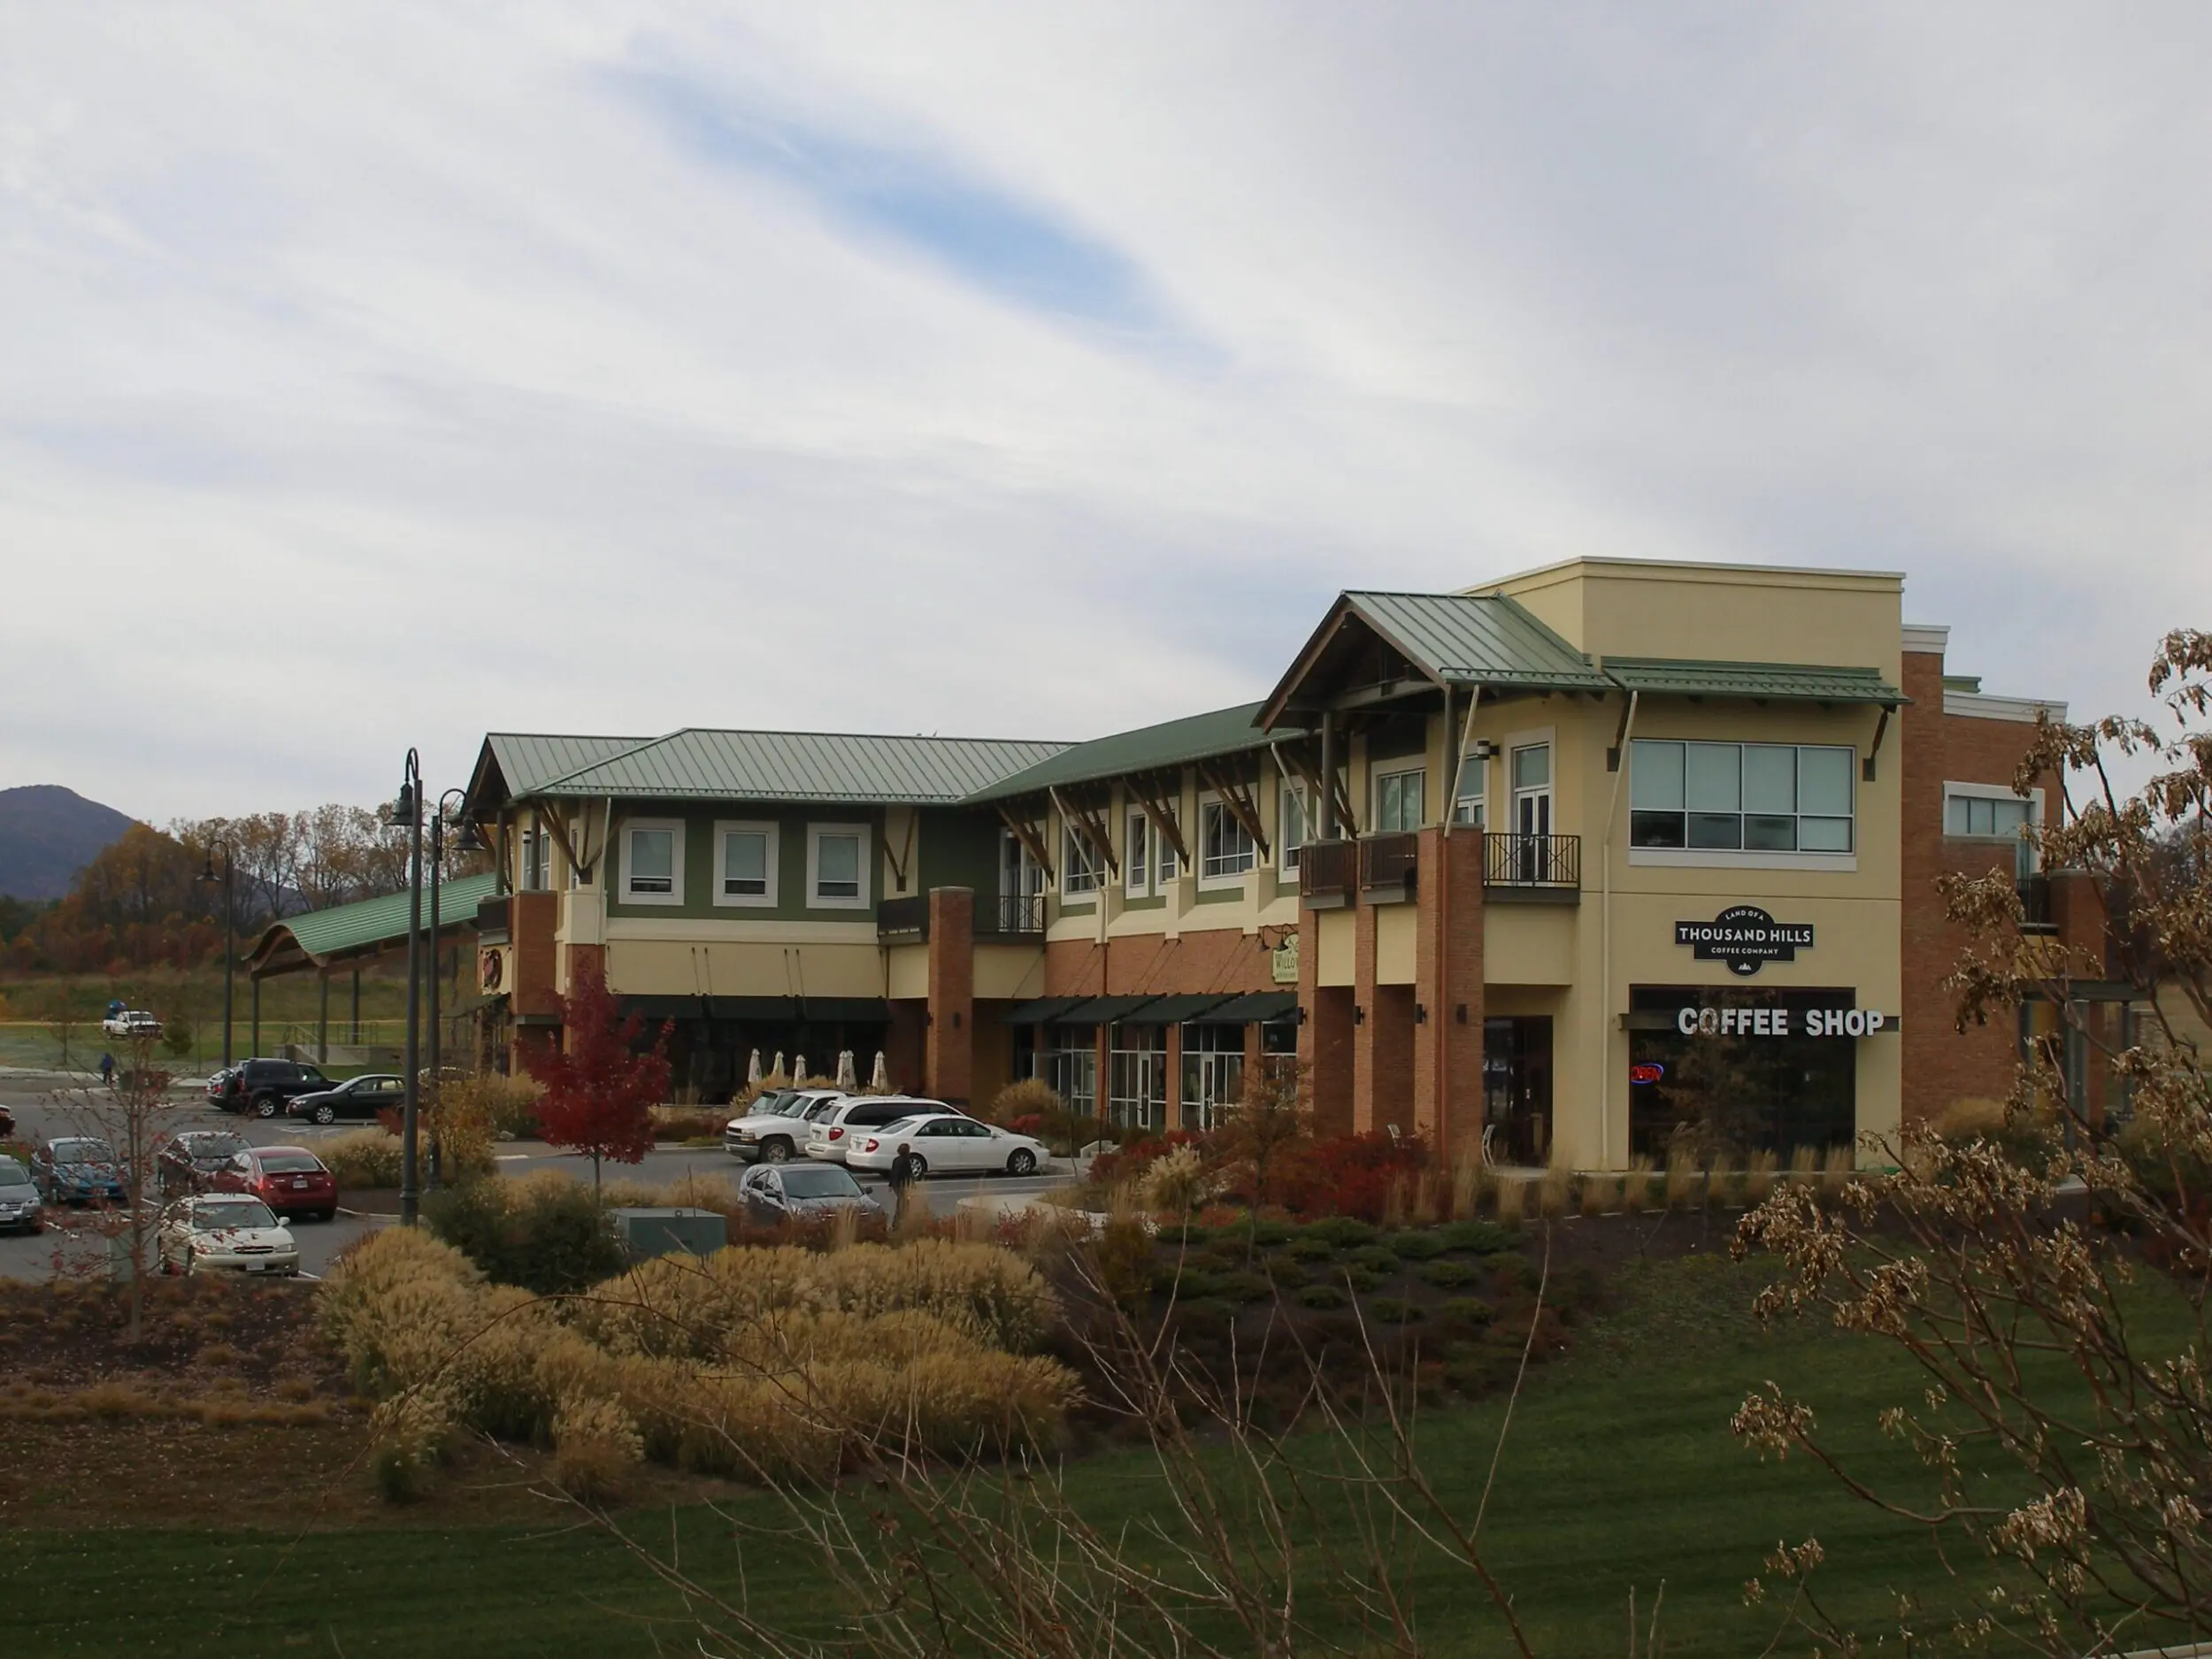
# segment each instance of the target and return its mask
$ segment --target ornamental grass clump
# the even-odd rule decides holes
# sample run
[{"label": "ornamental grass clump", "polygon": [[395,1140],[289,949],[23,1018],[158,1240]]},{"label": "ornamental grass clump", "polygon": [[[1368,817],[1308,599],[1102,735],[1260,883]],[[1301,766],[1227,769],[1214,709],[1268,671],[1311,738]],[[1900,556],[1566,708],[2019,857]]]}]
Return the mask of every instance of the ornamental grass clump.
[{"label": "ornamental grass clump", "polygon": [[1621,1192],[1622,1209],[1632,1214],[1641,1213],[1648,1208],[1656,1194],[1656,1178],[1652,1160],[1647,1156],[1638,1155],[1631,1159],[1629,1169],[1622,1180]]}]

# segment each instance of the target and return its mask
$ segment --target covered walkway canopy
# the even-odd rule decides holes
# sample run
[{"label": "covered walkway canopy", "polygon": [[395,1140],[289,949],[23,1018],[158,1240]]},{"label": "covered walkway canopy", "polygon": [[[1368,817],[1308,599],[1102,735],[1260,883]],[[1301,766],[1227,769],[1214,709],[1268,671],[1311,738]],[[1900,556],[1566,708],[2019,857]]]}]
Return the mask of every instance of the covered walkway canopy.
[{"label": "covered walkway canopy", "polygon": [[[357,967],[391,950],[404,951],[408,935],[410,894],[403,891],[279,919],[264,930],[247,953],[246,966],[254,979],[342,966]],[[445,881],[436,895],[441,939],[474,933],[480,903],[497,895],[498,878],[495,872]],[[422,907],[422,928],[427,933],[433,911],[432,893],[426,887]]]}]

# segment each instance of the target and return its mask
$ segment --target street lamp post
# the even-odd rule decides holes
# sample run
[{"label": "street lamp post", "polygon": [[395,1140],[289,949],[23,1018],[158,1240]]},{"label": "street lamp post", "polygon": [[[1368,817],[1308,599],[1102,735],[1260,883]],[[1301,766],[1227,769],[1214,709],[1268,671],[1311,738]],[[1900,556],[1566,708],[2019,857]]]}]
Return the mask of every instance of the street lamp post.
[{"label": "street lamp post", "polygon": [[[232,1025],[234,968],[234,884],[233,879],[233,850],[227,839],[218,838],[208,845],[204,870],[196,879],[204,885],[220,881],[224,889],[225,933],[222,1064],[227,1071],[233,1063]],[[213,851],[220,848],[225,860],[221,876],[216,874],[213,864]]]},{"label": "street lamp post", "polygon": [[419,1088],[420,949],[422,876],[421,777],[419,752],[411,747],[405,757],[402,789],[389,813],[388,822],[406,824],[410,833],[410,903],[407,959],[408,987],[404,1047],[405,1064],[400,1207],[401,1225],[411,1226],[418,1222],[419,1201],[417,1162]]},{"label": "street lamp post", "polygon": [[[442,1088],[439,952],[442,921],[442,889],[444,878],[444,834],[448,801],[466,802],[466,791],[452,787],[441,795],[431,818],[430,942],[429,1007],[429,1070],[439,1100]],[[431,1130],[427,1186],[431,1192],[439,1191],[442,1177],[442,1145],[434,1117]],[[465,854],[481,849],[472,825],[464,821],[455,851]]]}]

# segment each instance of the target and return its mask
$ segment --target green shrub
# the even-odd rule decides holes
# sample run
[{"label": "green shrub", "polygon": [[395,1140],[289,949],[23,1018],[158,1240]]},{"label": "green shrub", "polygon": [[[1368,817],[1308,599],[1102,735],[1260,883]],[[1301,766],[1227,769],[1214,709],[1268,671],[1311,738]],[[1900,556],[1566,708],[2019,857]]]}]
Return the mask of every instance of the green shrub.
[{"label": "green shrub", "polygon": [[1349,1251],[1348,1259],[1353,1263],[1372,1273],[1386,1274],[1398,1271],[1401,1263],[1395,1253],[1386,1245],[1370,1244],[1358,1247]]},{"label": "green shrub", "polygon": [[1438,1229],[1438,1235],[1445,1240],[1448,1249],[1486,1255],[1517,1249],[1517,1233],[1494,1222],[1479,1220],[1461,1220]]},{"label": "green shrub", "polygon": [[1180,1302],[1219,1297],[1223,1294],[1224,1284],[1222,1276],[1217,1273],[1184,1268],[1179,1271],[1171,1263],[1164,1263],[1155,1269],[1152,1283],[1155,1292],[1163,1295],[1173,1294]]},{"label": "green shrub", "polygon": [[1401,1258],[1409,1262],[1428,1261],[1444,1254],[1452,1248],[1438,1233],[1430,1231],[1404,1230],[1390,1235],[1385,1241],[1390,1249]]},{"label": "green shrub", "polygon": [[1378,1228],[1356,1217],[1339,1216],[1328,1217],[1308,1225],[1303,1230],[1305,1236],[1323,1239],[1341,1249],[1373,1243],[1378,1236]]},{"label": "green shrub", "polygon": [[1363,1294],[1371,1293],[1383,1282],[1385,1275],[1363,1265],[1355,1265],[1345,1269],[1342,1278],[1351,1289]]},{"label": "green shrub", "polygon": [[1447,1299],[1438,1310],[1440,1317],[1447,1321],[1468,1325],[1486,1325],[1494,1318],[1494,1310],[1489,1302],[1477,1297],[1463,1296]]},{"label": "green shrub", "polygon": [[1401,1298],[1375,1298],[1367,1304],[1368,1310],[1378,1322],[1391,1325],[1406,1325],[1420,1321],[1424,1316],[1423,1309],[1412,1302]]},{"label": "green shrub", "polygon": [[620,1272],[626,1264],[623,1251],[593,1193],[579,1183],[477,1181],[431,1195],[424,1211],[434,1236],[458,1249],[495,1282],[515,1285],[541,1294],[573,1294]]},{"label": "green shrub", "polygon": [[1177,1310],[1184,1327],[1200,1325],[1233,1325],[1237,1315],[1237,1305],[1225,1296],[1212,1295],[1177,1302]]},{"label": "green shrub", "polygon": [[1193,1249],[1202,1248],[1212,1241],[1216,1235],[1210,1228],[1187,1221],[1171,1221],[1160,1225],[1156,1236],[1158,1242],[1163,1248],[1172,1248],[1179,1247]]},{"label": "green shrub", "polygon": [[1237,1302],[1247,1302],[1263,1300],[1271,1295],[1272,1286],[1265,1276],[1257,1272],[1242,1271],[1223,1275],[1220,1284],[1221,1293]]},{"label": "green shrub", "polygon": [[1251,1243],[1259,1248],[1271,1248],[1286,1244],[1293,1236],[1293,1230],[1287,1224],[1274,1220],[1260,1220],[1251,1224],[1245,1231]]},{"label": "green shrub", "polygon": [[1279,1254],[1262,1258],[1261,1270],[1278,1287],[1293,1288],[1307,1284],[1312,1278],[1311,1269],[1283,1254]]},{"label": "green shrub", "polygon": [[1441,1289],[1456,1289],[1471,1282],[1479,1276],[1477,1269],[1463,1262],[1445,1258],[1430,1261],[1421,1269],[1420,1277],[1429,1284]]},{"label": "green shrub", "polygon": [[1337,1254],[1337,1247],[1326,1240],[1310,1236],[1302,1236],[1292,1239],[1285,1253],[1293,1259],[1310,1263],[1325,1263],[1333,1260]]},{"label": "green shrub", "polygon": [[1502,1252],[1483,1257],[1483,1266],[1494,1273],[1507,1286],[1532,1289],[1540,1280],[1539,1271],[1525,1256],[1516,1252]]},{"label": "green shrub", "polygon": [[1348,1299],[1345,1292],[1333,1284],[1316,1283],[1301,1287],[1295,1294],[1294,1300],[1300,1307],[1324,1311],[1340,1310],[1346,1306]]}]

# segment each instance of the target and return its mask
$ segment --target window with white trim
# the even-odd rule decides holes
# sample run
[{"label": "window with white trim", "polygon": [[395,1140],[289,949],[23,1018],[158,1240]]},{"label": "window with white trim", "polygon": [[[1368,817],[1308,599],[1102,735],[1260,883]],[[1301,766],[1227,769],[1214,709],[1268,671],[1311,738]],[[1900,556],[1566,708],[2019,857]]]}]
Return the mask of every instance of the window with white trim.
[{"label": "window with white trim", "polygon": [[2038,788],[2024,798],[2001,786],[1946,782],[1943,833],[1947,838],[2010,842],[2017,848],[2016,863],[2021,875],[2032,874],[2039,865],[2039,850],[2035,832],[2042,818],[2043,792]]},{"label": "window with white trim", "polygon": [[1707,742],[1637,739],[1632,742],[1631,847],[1758,852],[1852,854],[1855,850],[1855,749],[1838,746]]},{"label": "window with white trim", "polygon": [[521,891],[542,891],[548,887],[547,856],[549,850],[549,835],[544,830],[528,830],[521,833],[518,841],[520,868],[518,885]]},{"label": "window with white trim", "polygon": [[1180,872],[1180,862],[1173,843],[1156,826],[1152,831],[1156,868],[1154,893],[1165,896]]},{"label": "window with white trim", "polygon": [[1486,780],[1489,764],[1486,755],[1470,751],[1462,756],[1452,809],[1452,820],[1455,825],[1479,829],[1485,827],[1486,815]]},{"label": "window with white trim", "polygon": [[684,826],[680,819],[634,819],[626,821],[623,829],[621,900],[628,903],[680,905],[684,898]]},{"label": "window with white trim", "polygon": [[714,902],[718,906],[769,908],[779,902],[778,874],[780,826],[772,822],[725,822],[716,825],[716,866]]},{"label": "window with white trim", "polygon": [[1201,843],[1199,876],[1201,886],[1224,886],[1237,883],[1256,861],[1256,847],[1250,833],[1223,801],[1216,797],[1202,799],[1200,809]]},{"label": "window with white trim", "polygon": [[1279,785],[1279,866],[1285,875],[1294,875],[1298,872],[1301,850],[1308,837],[1305,787],[1284,780]]},{"label": "window with white trim", "polygon": [[1094,894],[1102,884],[1100,864],[1091,845],[1071,821],[1063,820],[1063,851],[1061,887],[1064,898],[1085,896]]},{"label": "window with white trim", "polygon": [[872,902],[868,875],[870,833],[866,825],[811,824],[808,826],[808,902],[810,909],[865,909]]},{"label": "window with white trim", "polygon": [[1149,820],[1141,809],[1127,813],[1126,835],[1123,855],[1124,875],[1126,893],[1131,897],[1149,896],[1154,890]]},{"label": "window with white trim", "polygon": [[1416,768],[1378,774],[1374,780],[1374,830],[1378,833],[1401,833],[1420,829],[1425,820],[1425,768]]}]

